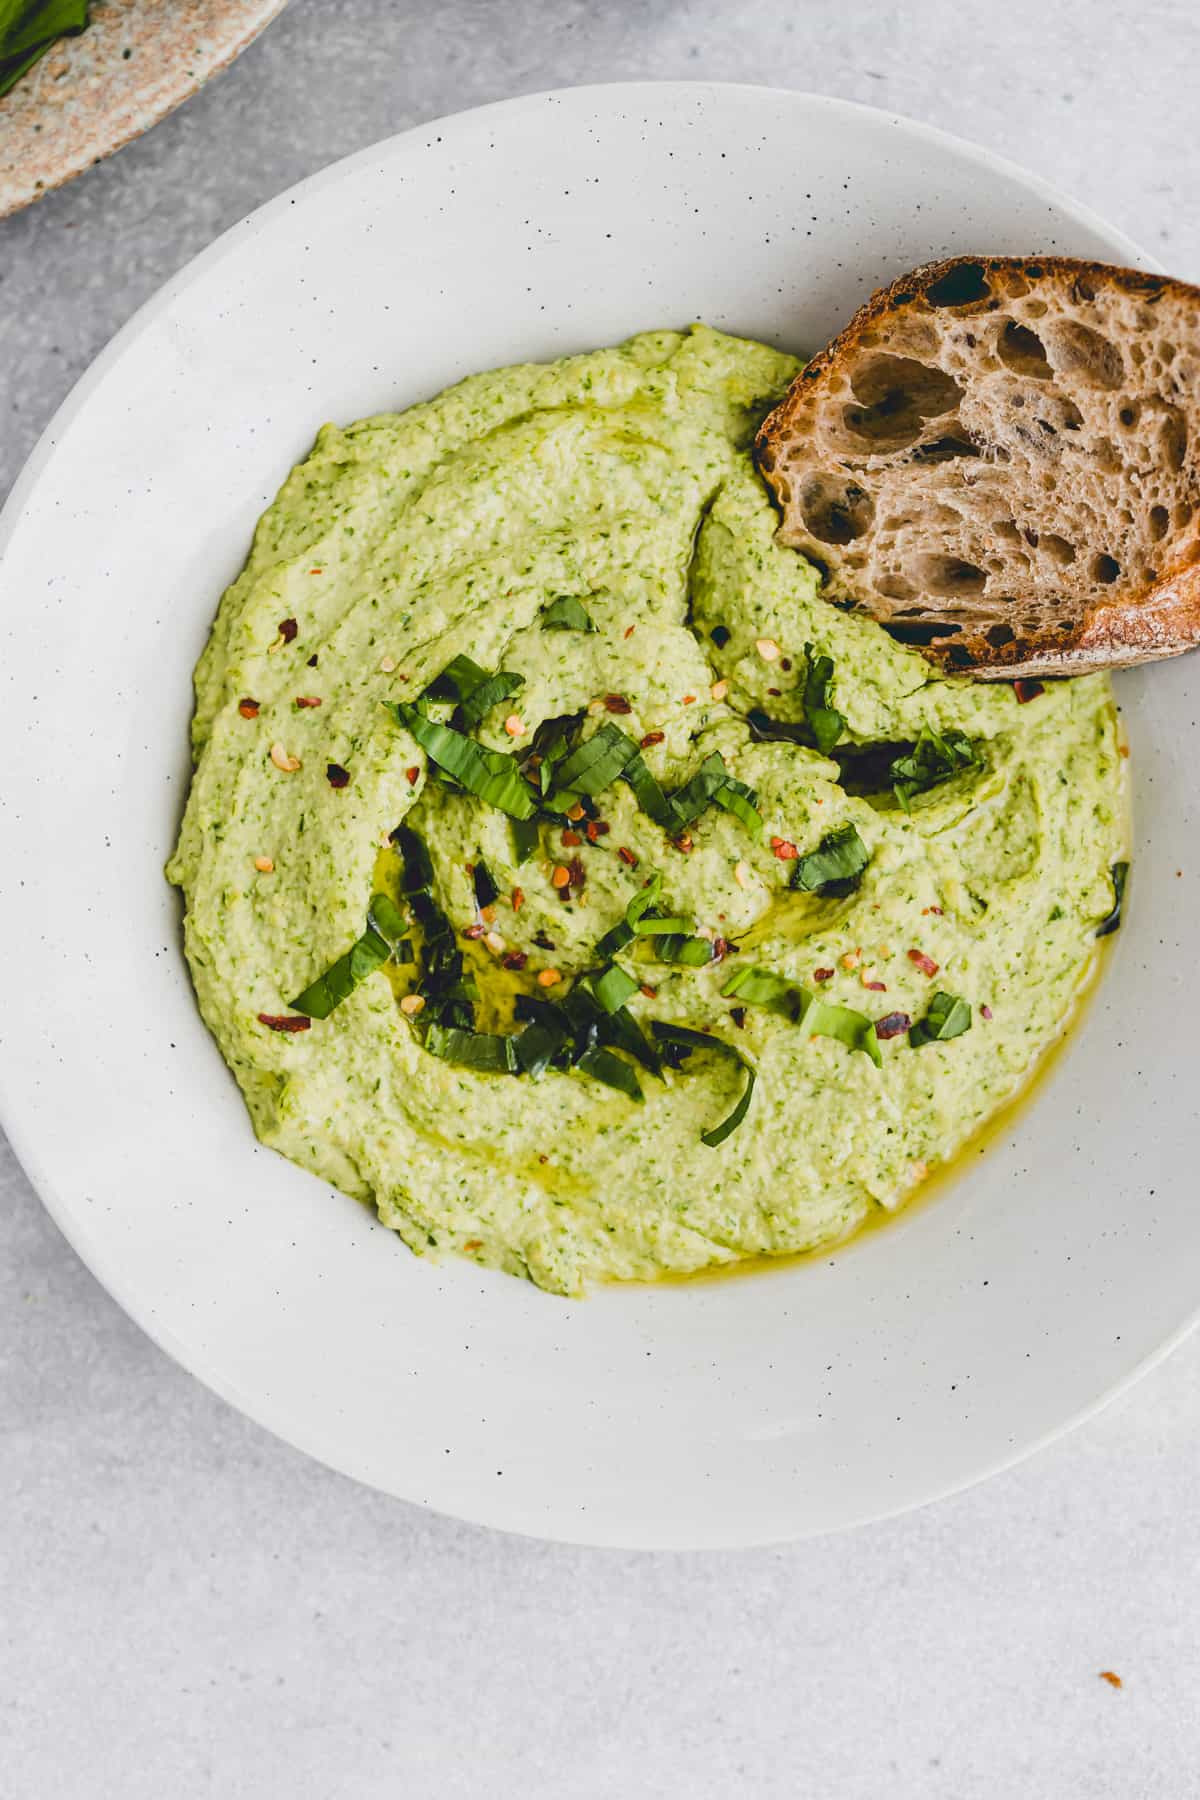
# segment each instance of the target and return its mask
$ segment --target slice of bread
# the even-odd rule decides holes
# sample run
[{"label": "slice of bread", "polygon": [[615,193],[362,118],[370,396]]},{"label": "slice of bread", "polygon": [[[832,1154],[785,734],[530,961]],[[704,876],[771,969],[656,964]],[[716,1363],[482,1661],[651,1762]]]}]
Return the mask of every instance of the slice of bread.
[{"label": "slice of bread", "polygon": [[1069,259],[979,257],[928,264],[876,294],[833,342],[808,364],[758,434],[758,461],[783,513],[780,538],[823,566],[829,600],[865,611],[945,669],[993,679],[1075,673],[1171,656],[1200,643],[1200,289],[1155,275]]}]

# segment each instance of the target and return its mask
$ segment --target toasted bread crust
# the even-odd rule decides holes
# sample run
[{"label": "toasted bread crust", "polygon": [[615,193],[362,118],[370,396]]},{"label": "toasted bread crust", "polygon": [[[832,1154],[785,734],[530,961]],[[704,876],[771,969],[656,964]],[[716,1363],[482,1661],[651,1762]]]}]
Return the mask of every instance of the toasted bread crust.
[{"label": "toasted bread crust", "polygon": [[[1173,656],[1200,643],[1200,288],[1156,274],[1056,256],[1017,258],[959,257],[924,265],[874,294],[835,338],[808,363],[758,433],[756,457],[783,513],[780,538],[826,566],[829,598],[873,614],[946,670],[991,679],[1074,673]],[[971,595],[926,590],[919,576],[933,549],[951,588],[956,568],[975,585]],[[913,372],[926,393],[886,392],[886,378],[871,373],[886,367]],[[814,494],[833,496],[824,539],[813,529]],[[1069,565],[1056,571],[1038,551],[1039,532]],[[1119,511],[1123,536],[1119,563],[1105,533]],[[1128,392],[1120,419],[1134,426],[1124,437],[1113,427],[1114,407]],[[885,502],[888,528],[899,520],[900,534],[877,529]]]}]

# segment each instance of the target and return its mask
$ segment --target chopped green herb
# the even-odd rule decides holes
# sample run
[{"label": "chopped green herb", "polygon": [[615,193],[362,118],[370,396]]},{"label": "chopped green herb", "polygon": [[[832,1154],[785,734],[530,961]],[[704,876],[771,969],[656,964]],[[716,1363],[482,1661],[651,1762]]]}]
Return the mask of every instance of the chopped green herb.
[{"label": "chopped green herb", "polygon": [[912,798],[964,772],[982,768],[982,759],[973,741],[960,729],[952,727],[941,733],[930,727],[923,727],[911,751],[895,759],[891,765],[890,776],[897,801],[908,812]]},{"label": "chopped green herb", "polygon": [[1111,877],[1113,885],[1114,899],[1113,907],[1096,929],[1096,937],[1101,938],[1114,933],[1121,926],[1126,889],[1130,866],[1129,861],[1117,861],[1111,867]]},{"label": "chopped green herb", "polygon": [[794,863],[790,886],[825,897],[842,897],[856,889],[871,857],[853,824],[847,824],[827,834],[813,851],[797,859]]},{"label": "chopped green herb", "polygon": [[538,849],[540,830],[537,818],[525,819],[511,818],[510,826],[515,863],[519,866],[526,862]]},{"label": "chopped green herb", "polygon": [[566,801],[568,795],[591,796],[600,792],[614,781],[638,752],[637,744],[618,727],[607,721],[595,733],[568,756],[557,769],[555,780],[555,798]]},{"label": "chopped green herb", "polygon": [[622,777],[630,786],[639,807],[656,824],[673,836],[682,828],[672,801],[647,765],[639,749],[635,750],[622,771]]},{"label": "chopped green herb", "polygon": [[629,1098],[639,1102],[643,1100],[642,1088],[635,1072],[630,1065],[608,1050],[598,1046],[588,1049],[579,1056],[575,1065],[580,1071],[623,1093]]},{"label": "chopped green herb", "polygon": [[431,760],[475,796],[520,820],[530,819],[536,810],[536,803],[513,758],[505,753],[487,749],[452,728],[429,719],[414,704],[396,703],[393,709],[400,723],[406,727]]},{"label": "chopped green herb", "polygon": [[749,831],[762,833],[763,821],[757,809],[757,796],[754,790],[732,777],[728,777],[725,782],[714,794],[713,799],[718,806],[736,816]]},{"label": "chopped green herb", "polygon": [[455,656],[425,689],[422,698],[429,700],[459,704],[472,692],[487,679],[487,672],[465,654]]},{"label": "chopped green herb", "polygon": [[368,907],[367,928],[352,947],[290,1003],[291,1010],[313,1019],[324,1020],[370,975],[392,960],[412,961],[411,946],[405,937],[406,921],[386,894],[374,894]]},{"label": "chopped green herb", "polygon": [[541,629],[555,629],[574,630],[592,633],[597,629],[589,614],[577,597],[569,595],[560,597],[549,603],[543,610],[541,616]]},{"label": "chopped green herb", "polygon": [[882,1066],[882,1056],[872,1020],[855,1010],[830,1002],[801,985],[759,968],[744,968],[733,975],[722,991],[725,997],[764,1007],[800,1023],[810,1036],[830,1037],[849,1048],[863,1050],[877,1066]]},{"label": "chopped green herb", "polygon": [[746,1085],[736,1105],[723,1121],[709,1130],[701,1133],[701,1140],[707,1147],[716,1148],[737,1129],[749,1110],[757,1075],[750,1062],[736,1047],[717,1037],[685,1027],[661,1021],[652,1021],[651,1030],[656,1040],[673,1052],[676,1068],[693,1051],[709,1051],[740,1063],[746,1074]]},{"label": "chopped green herb", "polygon": [[877,1067],[882,1067],[882,1054],[873,1021],[854,1009],[839,1005],[815,995],[805,1011],[802,1020],[803,1029],[810,1035],[831,1038],[850,1049],[863,1050]]},{"label": "chopped green herb", "polygon": [[508,699],[524,686],[525,676],[515,672],[500,670],[477,685],[460,704],[459,715],[462,725],[468,729],[478,725],[491,709]]},{"label": "chopped green herb", "polygon": [[823,755],[828,755],[842,735],[845,724],[843,716],[831,704],[831,691],[834,669],[832,657],[815,655],[813,646],[810,642],[805,648],[807,669],[803,693],[804,714],[817,748]]},{"label": "chopped green herb", "polygon": [[811,998],[802,987],[785,978],[758,967],[745,967],[733,974],[721,992],[725,998],[735,998],[745,1003],[764,1007],[795,1020],[800,1017]]},{"label": "chopped green herb", "polygon": [[713,941],[676,932],[668,935],[656,936],[653,940],[653,954],[659,961],[671,964],[695,967],[705,966],[714,960],[715,952]]},{"label": "chopped green herb", "polygon": [[623,1007],[629,998],[639,990],[639,983],[617,964],[613,963],[591,981],[591,989],[597,1000],[606,1013],[613,1014]]},{"label": "chopped green herb", "polygon": [[515,1074],[520,1072],[515,1037],[478,1032],[433,1022],[426,1029],[423,1040],[425,1050],[449,1063],[477,1070]]},{"label": "chopped green herb", "polygon": [[680,830],[692,823],[707,807],[728,780],[728,773],[723,759],[718,752],[712,752],[696,772],[671,798]]},{"label": "chopped green herb", "polygon": [[909,1044],[916,1047],[932,1042],[944,1042],[965,1033],[972,1025],[972,1008],[966,1000],[942,991],[934,994],[924,1019],[913,1024],[909,1033]]},{"label": "chopped green herb", "polygon": [[477,907],[481,909],[492,905],[498,897],[499,889],[485,861],[479,860],[474,865],[472,873],[472,882]]}]

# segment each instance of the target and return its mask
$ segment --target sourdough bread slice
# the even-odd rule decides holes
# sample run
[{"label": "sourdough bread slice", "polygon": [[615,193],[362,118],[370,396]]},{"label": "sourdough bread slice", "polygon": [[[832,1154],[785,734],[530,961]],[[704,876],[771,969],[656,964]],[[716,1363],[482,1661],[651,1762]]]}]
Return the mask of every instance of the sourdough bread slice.
[{"label": "sourdough bread slice", "polygon": [[1060,258],[980,258],[928,264],[879,292],[802,372],[758,434],[758,461],[782,511],[780,538],[824,567],[828,599],[866,612],[946,669],[993,679],[1074,673],[1171,656],[1200,643],[1200,289],[1153,274]]}]

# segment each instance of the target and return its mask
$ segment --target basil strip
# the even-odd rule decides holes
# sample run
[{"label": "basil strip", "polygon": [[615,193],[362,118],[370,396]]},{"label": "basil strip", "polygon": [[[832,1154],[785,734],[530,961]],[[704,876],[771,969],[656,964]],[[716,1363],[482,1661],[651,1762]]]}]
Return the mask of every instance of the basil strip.
[{"label": "basil strip", "polygon": [[638,746],[627,734],[610,722],[606,722],[563,761],[556,771],[555,784],[556,796],[565,798],[567,794],[593,796],[610,785],[638,753]]},{"label": "basil strip", "polygon": [[647,765],[639,749],[637,747],[622,771],[622,777],[630,786],[639,807],[655,823],[673,837],[682,827],[673,803]]},{"label": "basil strip", "polygon": [[910,810],[910,801],[916,794],[927,791],[961,773],[982,767],[982,759],[973,741],[960,729],[952,727],[941,733],[930,727],[923,727],[911,751],[893,761],[890,772],[895,797],[905,811]]},{"label": "basil strip", "polygon": [[460,703],[488,678],[485,670],[464,654],[458,654],[424,690],[422,697],[429,700]]},{"label": "basil strip", "polygon": [[729,776],[725,782],[713,795],[714,802],[723,809],[737,817],[746,828],[753,832],[762,832],[763,822],[756,805],[757,797],[754,790]]},{"label": "basil strip", "polygon": [[472,875],[473,889],[477,907],[481,909],[494,903],[498,897],[499,889],[485,861],[480,860],[475,863]]},{"label": "basil strip", "polygon": [[553,1024],[531,1023],[511,1040],[520,1072],[537,1080],[561,1054],[567,1035]]},{"label": "basil strip", "polygon": [[352,947],[290,1003],[291,1010],[313,1019],[324,1020],[369,976],[389,961],[408,962],[413,960],[411,946],[405,937],[406,921],[388,895],[379,893],[372,895],[367,914],[367,928]]},{"label": "basil strip", "polygon": [[508,1036],[476,1032],[433,1022],[425,1032],[423,1042],[426,1050],[449,1063],[482,1071],[517,1074],[519,1070],[515,1038]]},{"label": "basil strip", "polygon": [[538,848],[540,837],[540,828],[536,818],[523,819],[511,818],[510,825],[515,863],[519,866],[528,861]]},{"label": "basil strip", "polygon": [[826,834],[815,850],[795,861],[790,886],[826,897],[841,897],[857,889],[871,856],[852,823]]},{"label": "basil strip", "polygon": [[830,1002],[806,988],[761,968],[745,968],[736,972],[722,990],[724,997],[767,1008],[800,1023],[810,1036],[830,1037],[851,1049],[863,1050],[877,1067],[882,1067],[882,1055],[872,1020],[856,1010]]},{"label": "basil strip", "polygon": [[635,935],[633,929],[625,920],[621,920],[602,936],[596,946],[596,953],[601,959],[608,960],[631,943]]},{"label": "basil strip", "polygon": [[640,1102],[644,1099],[641,1085],[635,1072],[629,1065],[610,1051],[600,1047],[593,1047],[584,1052],[577,1060],[575,1066],[584,1073],[623,1093],[630,1099]]},{"label": "basil strip", "polygon": [[462,702],[459,708],[459,716],[463,725],[468,728],[476,727],[492,708],[514,695],[525,683],[525,676],[515,672],[500,670],[480,683]]},{"label": "basil strip", "polygon": [[395,703],[393,709],[400,723],[405,726],[430,759],[458,781],[472,794],[517,819],[530,819],[536,810],[536,803],[513,758],[506,753],[489,750],[450,727],[430,720],[413,704]]},{"label": "basil strip", "polygon": [[728,775],[723,759],[718,752],[712,752],[696,772],[672,797],[671,801],[681,828],[691,824],[707,807],[727,781]]},{"label": "basil strip", "polygon": [[816,657],[812,643],[805,645],[807,667],[803,693],[804,714],[817,748],[823,755],[828,755],[842,735],[845,724],[844,716],[832,706],[830,697],[834,667],[832,658],[826,655]]},{"label": "basil strip", "polygon": [[470,1031],[474,1023],[473,1002],[479,997],[474,981],[465,975],[464,960],[450,922],[432,894],[433,867],[426,845],[413,829],[403,825],[391,834],[403,858],[403,892],[423,933],[421,972],[417,990],[427,1002],[423,1020],[428,1024],[439,1023]]},{"label": "basil strip", "polygon": [[924,1019],[913,1024],[909,1032],[909,1044],[916,1047],[932,1042],[943,1042],[957,1037],[971,1028],[972,1012],[970,1004],[960,997],[939,990],[933,997]]},{"label": "basil strip", "polygon": [[812,997],[807,991],[790,980],[758,967],[745,967],[735,973],[722,990],[723,997],[735,998],[747,1004],[761,1006],[795,1020],[799,1019]]},{"label": "basil strip", "polygon": [[541,629],[575,630],[592,633],[597,629],[592,619],[577,597],[568,595],[559,597],[548,604],[543,610],[541,616]]},{"label": "basil strip", "polygon": [[701,1140],[707,1147],[716,1148],[736,1130],[748,1112],[756,1081],[756,1072],[746,1057],[734,1046],[719,1038],[688,1028],[660,1021],[652,1021],[651,1030],[657,1040],[685,1056],[696,1050],[708,1050],[737,1062],[746,1072],[746,1085],[736,1105],[723,1121],[709,1130],[701,1133]]},{"label": "basil strip", "polygon": [[634,922],[633,929],[636,936],[647,936],[677,934],[686,931],[688,921],[681,917],[665,917],[656,915],[652,916],[643,914]]},{"label": "basil strip", "polygon": [[630,997],[639,991],[639,983],[617,964],[613,963],[591,981],[591,990],[606,1013],[613,1014],[622,1008]]},{"label": "basil strip", "polygon": [[1129,861],[1117,861],[1111,865],[1111,876],[1114,893],[1114,903],[1112,909],[1096,928],[1095,936],[1099,939],[1115,932],[1121,926],[1125,895],[1130,866]]},{"label": "basil strip", "polygon": [[882,1053],[872,1020],[853,1009],[827,1001],[819,996],[814,996],[804,1012],[801,1023],[804,1030],[811,1036],[827,1037],[839,1042],[849,1049],[863,1050],[877,1067],[882,1067]]},{"label": "basil strip", "polygon": [[678,965],[696,967],[706,966],[714,960],[714,946],[710,940],[676,932],[653,939],[653,955],[661,962]]}]

